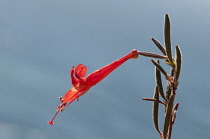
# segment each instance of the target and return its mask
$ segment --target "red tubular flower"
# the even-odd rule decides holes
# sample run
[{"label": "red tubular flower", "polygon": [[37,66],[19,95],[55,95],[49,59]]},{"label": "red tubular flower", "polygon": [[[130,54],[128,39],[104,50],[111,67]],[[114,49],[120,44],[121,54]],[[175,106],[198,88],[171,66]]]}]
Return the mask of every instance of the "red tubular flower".
[{"label": "red tubular flower", "polygon": [[90,88],[98,83],[111,73],[113,71],[125,62],[130,59],[134,58],[138,58],[138,51],[134,49],[129,53],[121,58],[113,62],[90,74],[86,77],[87,67],[80,64],[75,68],[73,66],[71,70],[70,69],[70,74],[72,81],[73,88],[72,86],[68,92],[63,96],[65,97],[60,97],[61,105],[56,108],[57,111],[55,115],[52,119],[52,120],[47,122],[51,125],[55,124],[53,122],[58,113],[61,112],[72,103],[75,99],[79,99],[79,97],[85,94]]}]

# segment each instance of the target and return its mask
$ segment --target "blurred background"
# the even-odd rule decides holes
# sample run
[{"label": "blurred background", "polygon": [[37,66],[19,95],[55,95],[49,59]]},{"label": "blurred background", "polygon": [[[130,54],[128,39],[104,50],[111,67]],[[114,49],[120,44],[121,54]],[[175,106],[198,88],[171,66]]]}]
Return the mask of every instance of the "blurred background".
[{"label": "blurred background", "polygon": [[[76,101],[55,119],[55,125],[51,126],[47,122],[53,117],[56,108],[60,103],[58,97],[63,96],[71,86],[69,74],[70,67],[82,64],[88,66],[88,74],[125,55],[133,49],[161,54],[149,38],[154,37],[163,44],[163,32],[164,14],[168,12],[171,22],[171,31],[173,50],[175,45],[179,44],[183,54],[183,67],[176,99],[180,104],[175,125],[173,131],[172,138],[178,138],[209,139],[210,119],[210,97],[209,74],[210,68],[209,64],[210,38],[210,0],[149,0],[145,1],[141,0],[17,0],[0,0],[0,112],[0,139],[56,139],[60,138],[83,139],[150,139],[159,138],[152,123],[152,103],[140,100],[144,97],[152,97],[155,84],[154,75],[154,67],[149,58],[143,57],[136,59],[129,60],[81,97],[79,102]],[[163,122],[161,114],[160,119],[160,128]]]}]

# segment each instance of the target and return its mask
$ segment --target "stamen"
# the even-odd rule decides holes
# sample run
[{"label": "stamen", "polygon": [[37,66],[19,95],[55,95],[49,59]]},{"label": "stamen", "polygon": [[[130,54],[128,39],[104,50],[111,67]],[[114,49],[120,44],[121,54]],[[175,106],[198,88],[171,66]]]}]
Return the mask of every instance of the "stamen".
[{"label": "stamen", "polygon": [[61,107],[66,106],[66,103],[64,103],[62,104],[56,108],[57,112],[56,113],[50,122],[49,120],[48,122],[51,126],[52,125],[55,123],[53,122],[56,117],[58,114],[58,113],[63,111],[65,109]]},{"label": "stamen", "polygon": [[70,101],[63,109],[63,110],[67,108],[71,103]]},{"label": "stamen", "polygon": [[51,126],[52,125],[55,123],[53,122],[55,118],[59,112],[58,110],[50,122],[49,120],[48,122]]},{"label": "stamen", "polygon": [[[75,97],[72,101],[67,104],[67,102],[65,103],[59,104],[61,105],[56,108],[57,111],[51,121],[48,121],[48,124],[52,125],[55,123],[53,122],[56,117],[57,116],[59,112],[61,112],[69,106],[73,101],[79,97],[79,94],[75,94],[74,97]],[[58,98],[61,100],[63,100],[63,98],[61,97]],[[64,108],[63,109],[63,107],[64,107]]]},{"label": "stamen", "polygon": [[60,96],[59,99],[62,104],[63,99],[64,100],[62,96]]},{"label": "stamen", "polygon": [[[77,99],[77,101],[79,101],[79,96],[81,93],[77,94],[74,96],[75,98],[71,102],[68,103],[69,104],[65,103],[65,105],[62,105],[65,106],[62,111],[65,109],[76,99]],[[77,96],[76,95],[77,95]],[[67,104],[67,105],[66,104]]]},{"label": "stamen", "polygon": [[60,112],[62,112],[64,109],[61,107],[66,106],[66,103],[62,103],[64,104],[59,104],[61,105],[57,107],[56,110]]}]

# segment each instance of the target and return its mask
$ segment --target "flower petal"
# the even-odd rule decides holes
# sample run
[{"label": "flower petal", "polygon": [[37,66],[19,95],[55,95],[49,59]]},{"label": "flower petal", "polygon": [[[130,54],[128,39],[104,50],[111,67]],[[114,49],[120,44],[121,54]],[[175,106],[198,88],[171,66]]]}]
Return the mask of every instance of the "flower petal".
[{"label": "flower petal", "polygon": [[73,86],[69,91],[67,91],[65,95],[63,100],[62,101],[63,104],[67,102],[71,102],[70,103],[74,101],[75,99],[79,97],[79,95],[80,91],[76,90]]},{"label": "flower petal", "polygon": [[82,66],[83,68],[83,64],[79,64],[79,66],[78,64],[75,70],[75,77],[78,79],[80,79],[80,74],[79,76]]},{"label": "flower petal", "polygon": [[72,85],[74,86],[78,86],[79,82],[79,80],[74,77],[74,71],[75,73],[74,67],[74,65],[70,71],[70,73],[72,81]]},{"label": "flower petal", "polygon": [[88,67],[84,66],[80,69],[79,76],[80,78],[84,78],[86,76],[87,68]]}]

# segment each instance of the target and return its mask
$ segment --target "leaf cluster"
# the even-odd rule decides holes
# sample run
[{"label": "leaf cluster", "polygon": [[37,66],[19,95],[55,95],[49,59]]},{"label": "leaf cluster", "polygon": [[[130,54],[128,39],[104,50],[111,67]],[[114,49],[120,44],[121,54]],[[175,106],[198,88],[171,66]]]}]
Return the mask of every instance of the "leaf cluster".
[{"label": "leaf cluster", "polygon": [[[179,83],[179,78],[181,70],[182,64],[182,54],[179,46],[177,44],[175,47],[176,49],[175,58],[173,57],[172,52],[171,44],[170,29],[170,22],[168,14],[165,14],[164,33],[164,46],[158,41],[154,38],[151,39],[163,55],[145,52],[139,52],[140,55],[154,58],[163,59],[164,59],[164,63],[165,63],[170,66],[170,73],[168,74],[164,68],[160,65],[159,61],[152,59],[151,58],[151,62],[155,65],[155,74],[156,86],[155,86],[153,98],[143,98],[143,100],[149,101],[153,101],[153,112],[152,117],[155,128],[162,139],[171,139],[172,129],[176,118],[176,114],[179,104],[179,103],[174,103],[176,94],[177,87]],[[161,104],[164,108],[164,119],[163,130],[161,131],[159,127],[159,108]],[[165,77],[166,82],[167,82],[165,91],[163,88],[161,74]]]}]

